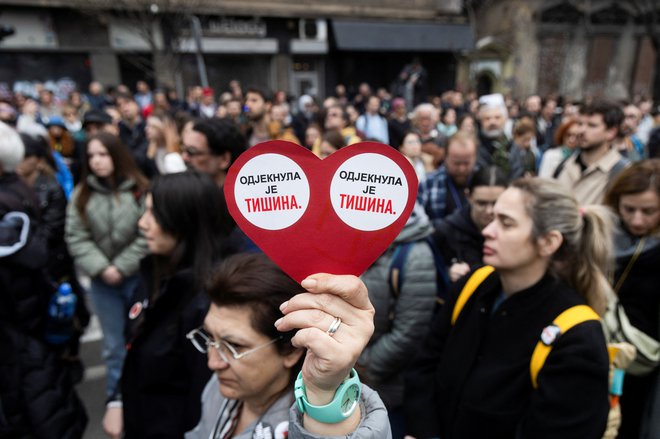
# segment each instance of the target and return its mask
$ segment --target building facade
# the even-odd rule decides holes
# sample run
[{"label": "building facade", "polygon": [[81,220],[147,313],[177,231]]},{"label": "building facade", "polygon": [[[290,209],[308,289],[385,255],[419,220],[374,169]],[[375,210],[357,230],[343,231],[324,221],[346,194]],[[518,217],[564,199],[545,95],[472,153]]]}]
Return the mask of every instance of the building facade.
[{"label": "building facade", "polygon": [[652,96],[656,55],[645,22],[649,17],[649,11],[640,11],[639,6],[645,3],[634,0],[484,0],[469,2],[473,7],[476,47],[464,58],[459,67],[458,87],[477,89],[482,93],[500,92],[520,98],[536,93],[543,95],[555,94],[565,96],[573,100],[583,100],[592,97],[605,97],[617,99],[632,99],[642,96]]},{"label": "building facade", "polygon": [[[145,79],[153,85],[176,87],[180,90],[201,82],[197,53],[201,50],[210,86],[221,92],[233,78],[247,85],[255,85],[276,90],[286,90],[295,95],[310,93],[321,97],[333,93],[334,85],[341,82],[354,89],[363,81],[377,87],[388,87],[407,63],[417,56],[428,71],[428,94],[438,94],[455,86],[457,70],[461,56],[474,47],[472,32],[461,0],[414,0],[403,2],[397,0],[323,1],[285,1],[137,0],[73,0],[69,1],[49,0],[3,1],[0,24],[13,26],[15,34],[0,42],[0,87],[29,88],[31,83],[49,81],[66,89],[73,82],[84,90],[90,81],[97,80],[107,85],[124,83],[133,88],[136,80]],[[194,31],[193,16],[199,20],[199,32]]]}]

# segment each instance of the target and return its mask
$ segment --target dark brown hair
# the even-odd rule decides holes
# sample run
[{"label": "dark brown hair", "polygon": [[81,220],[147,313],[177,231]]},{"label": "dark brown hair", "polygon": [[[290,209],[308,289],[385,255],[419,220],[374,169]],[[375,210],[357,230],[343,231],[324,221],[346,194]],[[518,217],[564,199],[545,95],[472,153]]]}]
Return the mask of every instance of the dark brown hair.
[{"label": "dark brown hair", "polygon": [[608,206],[618,213],[620,198],[625,195],[636,194],[650,190],[655,191],[660,197],[660,159],[655,158],[635,163],[618,174],[612,183],[607,192],[604,199],[604,204]]},{"label": "dark brown hair", "polygon": [[284,337],[275,344],[280,355],[289,353],[294,349],[290,342],[296,330],[280,333],[274,326],[275,321],[282,316],[279,306],[297,294],[305,291],[301,286],[287,275],[273,262],[266,255],[259,253],[240,253],[232,256],[222,261],[214,271],[207,285],[207,290],[212,303],[217,306],[236,307],[248,307],[251,311],[251,324],[256,331],[272,339]]},{"label": "dark brown hair", "polygon": [[83,221],[86,221],[86,215],[85,210],[92,193],[92,190],[87,181],[87,177],[92,173],[89,167],[89,155],[88,153],[89,143],[94,140],[98,140],[107,150],[112,160],[114,169],[113,174],[105,180],[111,191],[115,192],[121,183],[128,179],[132,179],[135,183],[138,196],[142,194],[147,188],[149,182],[140,171],[128,149],[121,141],[119,137],[106,132],[100,132],[88,140],[84,152],[84,159],[82,163],[82,173],[79,185],[80,187],[78,197],[76,201],[76,207]]},{"label": "dark brown hair", "polygon": [[336,149],[338,150],[346,146],[344,139],[342,135],[339,130],[333,129],[325,132],[322,137],[322,141],[324,141],[328,143]]},{"label": "dark brown hair", "polygon": [[536,128],[533,121],[529,118],[525,117],[522,117],[514,124],[513,131],[514,136],[521,136],[530,133],[536,133]]}]

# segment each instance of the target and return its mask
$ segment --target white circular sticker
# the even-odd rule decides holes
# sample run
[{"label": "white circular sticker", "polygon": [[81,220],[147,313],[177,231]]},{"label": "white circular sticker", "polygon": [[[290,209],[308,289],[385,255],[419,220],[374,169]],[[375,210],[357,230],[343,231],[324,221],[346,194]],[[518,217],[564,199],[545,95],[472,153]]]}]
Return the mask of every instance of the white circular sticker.
[{"label": "white circular sticker", "polygon": [[289,227],[298,221],[303,215],[309,203],[310,193],[310,187],[307,177],[300,166],[296,162],[285,156],[278,154],[270,153],[257,156],[246,162],[239,172],[235,183],[234,192],[236,203],[243,216],[252,224],[265,230],[279,230]]},{"label": "white circular sticker", "polygon": [[408,184],[403,171],[393,160],[383,155],[372,153],[363,153],[349,159],[340,166],[334,175],[331,183],[330,192],[332,206],[342,221],[353,228],[364,231],[374,231],[388,227],[400,217],[406,206],[409,193]]}]

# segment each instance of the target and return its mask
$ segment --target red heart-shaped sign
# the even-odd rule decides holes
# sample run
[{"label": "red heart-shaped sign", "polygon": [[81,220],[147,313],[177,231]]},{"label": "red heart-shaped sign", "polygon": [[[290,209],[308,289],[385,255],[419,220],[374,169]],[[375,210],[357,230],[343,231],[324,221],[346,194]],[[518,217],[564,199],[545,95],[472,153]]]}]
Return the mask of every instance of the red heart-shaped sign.
[{"label": "red heart-shaped sign", "polygon": [[303,147],[287,141],[269,141],[251,148],[240,156],[229,170],[225,182],[224,190],[229,210],[238,225],[277,265],[298,282],[315,273],[349,274],[360,275],[382,254],[403,228],[414,206],[418,184],[414,169],[406,158],[390,146],[372,142],[363,142],[343,148],[322,160]]}]

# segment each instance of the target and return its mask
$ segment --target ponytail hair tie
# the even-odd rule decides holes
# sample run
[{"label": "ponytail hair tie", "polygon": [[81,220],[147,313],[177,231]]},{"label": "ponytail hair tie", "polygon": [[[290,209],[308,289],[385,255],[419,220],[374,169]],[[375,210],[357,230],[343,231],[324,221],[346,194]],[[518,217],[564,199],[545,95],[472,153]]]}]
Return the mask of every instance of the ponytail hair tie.
[{"label": "ponytail hair tie", "polygon": [[579,209],[579,211],[580,217],[584,217],[585,214],[585,210],[586,211],[584,207],[580,206]]}]

